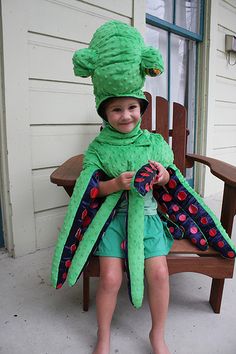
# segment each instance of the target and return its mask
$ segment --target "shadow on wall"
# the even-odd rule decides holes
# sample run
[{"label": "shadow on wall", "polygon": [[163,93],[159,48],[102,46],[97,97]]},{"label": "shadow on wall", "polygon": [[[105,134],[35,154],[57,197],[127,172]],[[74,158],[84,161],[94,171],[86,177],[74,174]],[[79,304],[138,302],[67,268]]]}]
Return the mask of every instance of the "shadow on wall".
[{"label": "shadow on wall", "polygon": [[3,232],[3,228],[2,217],[1,208],[1,204],[0,207],[0,247],[4,247],[4,243]]}]

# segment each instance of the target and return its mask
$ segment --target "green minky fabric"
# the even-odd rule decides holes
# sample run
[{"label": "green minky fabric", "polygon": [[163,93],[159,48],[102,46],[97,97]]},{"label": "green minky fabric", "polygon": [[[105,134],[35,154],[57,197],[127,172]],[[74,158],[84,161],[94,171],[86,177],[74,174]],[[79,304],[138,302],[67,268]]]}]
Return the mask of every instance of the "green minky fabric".
[{"label": "green minky fabric", "polygon": [[73,57],[74,71],[75,75],[83,77],[91,76],[94,88],[94,93],[96,100],[96,107],[99,114],[99,107],[102,102],[111,97],[125,97],[130,96],[144,100],[146,99],[142,90],[143,88],[146,75],[155,76],[161,74],[164,69],[163,60],[159,51],[152,47],[145,45],[142,36],[135,28],[121,22],[113,20],[106,23],[97,29],[90,43],[88,48],[81,49],[76,51]]},{"label": "green minky fabric", "polygon": [[[89,181],[92,175],[96,170],[101,169],[110,178],[116,177],[127,170],[138,171],[149,159],[158,161],[166,167],[173,163],[173,155],[172,151],[161,135],[149,133],[147,130],[141,131],[139,123],[133,131],[127,134],[116,132],[108,123],[106,126],[90,145],[85,154],[84,161],[83,170],[77,181],[59,237],[55,251],[53,260],[52,273],[52,283],[55,288],[57,281],[57,277],[60,261],[64,246],[72,225],[78,206],[81,202]],[[143,241],[144,219],[144,199],[133,186],[129,192],[128,223],[128,262],[130,282],[131,299],[133,304],[137,309],[141,306],[143,297],[144,287],[144,248]],[[107,196],[101,207],[98,211],[84,235],[74,256],[68,274],[68,282],[70,286],[74,285],[85,264],[104,225],[110,214],[118,202],[122,192],[122,191]]]}]

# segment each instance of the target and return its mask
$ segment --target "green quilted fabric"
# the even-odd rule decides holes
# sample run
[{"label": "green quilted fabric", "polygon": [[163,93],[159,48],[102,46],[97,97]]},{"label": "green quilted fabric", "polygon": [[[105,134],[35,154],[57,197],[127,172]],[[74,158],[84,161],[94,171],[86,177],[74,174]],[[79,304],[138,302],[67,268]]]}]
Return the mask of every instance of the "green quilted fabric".
[{"label": "green quilted fabric", "polygon": [[143,39],[139,32],[133,27],[118,21],[109,21],[97,29],[90,43],[89,48],[81,49],[75,52],[73,57],[74,71],[75,75],[83,77],[91,76],[94,87],[94,94],[96,98],[96,106],[99,114],[99,107],[102,102],[108,98],[113,97],[121,97],[130,96],[147,101],[142,90],[146,75],[155,76],[161,74],[164,69],[162,57],[159,51],[152,47],[145,46]]}]

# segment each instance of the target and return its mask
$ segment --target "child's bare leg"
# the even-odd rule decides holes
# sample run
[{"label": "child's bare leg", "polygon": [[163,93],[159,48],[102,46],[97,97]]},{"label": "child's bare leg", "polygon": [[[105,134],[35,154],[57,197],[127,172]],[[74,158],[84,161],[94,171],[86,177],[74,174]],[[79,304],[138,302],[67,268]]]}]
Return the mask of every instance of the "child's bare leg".
[{"label": "child's bare leg", "polygon": [[151,314],[152,322],[152,327],[150,333],[150,339],[154,354],[170,354],[170,353],[165,342],[164,334],[165,330],[165,324],[168,310],[169,298],[169,276],[166,258],[165,256],[160,256],[146,259],[145,264],[145,272],[147,280],[148,286],[148,297]]},{"label": "child's bare leg", "polygon": [[109,354],[110,346],[110,329],[112,317],[114,312],[117,300],[117,296],[119,289],[121,285],[123,273],[123,263],[122,259],[118,258],[106,257],[100,257],[99,261],[100,263],[100,275],[99,284],[96,297],[96,308],[98,329],[97,336],[97,343],[93,354]]}]

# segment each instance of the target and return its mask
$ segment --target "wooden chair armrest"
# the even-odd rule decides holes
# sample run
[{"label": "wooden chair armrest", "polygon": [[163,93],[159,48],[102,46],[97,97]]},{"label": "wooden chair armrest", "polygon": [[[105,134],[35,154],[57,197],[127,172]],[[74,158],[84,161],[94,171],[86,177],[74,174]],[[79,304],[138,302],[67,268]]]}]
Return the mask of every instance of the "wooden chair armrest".
[{"label": "wooden chair armrest", "polygon": [[223,181],[227,184],[233,187],[236,187],[236,167],[227,163],[224,162],[216,159],[195,154],[187,154],[186,157],[187,167],[192,167],[195,161],[202,163],[210,167],[211,173]]},{"label": "wooden chair armrest", "polygon": [[[195,154],[186,154],[187,167],[192,167],[195,161],[205,164],[209,167],[213,175],[214,175],[233,187],[236,187],[236,167],[222,161],[216,159]],[[51,182],[60,186],[74,186],[76,180],[80,174],[82,169],[83,159],[83,155],[81,154],[73,157],[66,161],[53,172],[50,177]]]},{"label": "wooden chair armrest", "polygon": [[83,159],[83,155],[81,154],[73,157],[66,161],[53,172],[50,177],[50,181],[55,184],[59,186],[68,187],[73,187],[82,170]]}]

